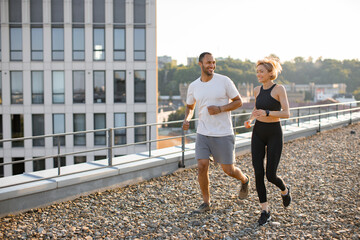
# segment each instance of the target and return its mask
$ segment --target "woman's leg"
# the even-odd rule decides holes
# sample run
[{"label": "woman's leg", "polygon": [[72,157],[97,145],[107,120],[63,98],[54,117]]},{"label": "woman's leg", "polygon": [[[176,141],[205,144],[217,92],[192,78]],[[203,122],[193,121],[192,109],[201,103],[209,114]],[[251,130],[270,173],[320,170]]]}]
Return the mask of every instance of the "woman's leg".
[{"label": "woman's leg", "polygon": [[265,173],[264,168],[265,146],[265,143],[259,138],[255,132],[253,132],[251,144],[252,162],[254,168],[256,188],[260,202],[260,203],[264,203],[267,202],[266,189],[264,181],[264,177]]},{"label": "woman's leg", "polygon": [[268,181],[274,184],[279,188],[280,188],[282,192],[286,194],[287,190],[286,186],[283,180],[278,176],[277,175],[277,171],[278,167],[281,157],[283,146],[283,137],[282,132],[280,124],[277,129],[276,133],[271,136],[268,141],[267,148],[267,154],[266,175]]}]

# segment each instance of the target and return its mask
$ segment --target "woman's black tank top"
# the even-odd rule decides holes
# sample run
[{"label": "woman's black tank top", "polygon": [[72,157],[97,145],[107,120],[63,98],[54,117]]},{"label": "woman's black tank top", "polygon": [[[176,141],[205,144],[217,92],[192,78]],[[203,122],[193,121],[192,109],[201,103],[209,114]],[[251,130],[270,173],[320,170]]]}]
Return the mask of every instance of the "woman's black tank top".
[{"label": "woman's black tank top", "polygon": [[272,97],[271,94],[272,89],[277,85],[275,83],[271,88],[264,90],[262,85],[260,91],[256,99],[256,109],[260,109],[274,111],[281,111],[281,106],[280,102]]}]

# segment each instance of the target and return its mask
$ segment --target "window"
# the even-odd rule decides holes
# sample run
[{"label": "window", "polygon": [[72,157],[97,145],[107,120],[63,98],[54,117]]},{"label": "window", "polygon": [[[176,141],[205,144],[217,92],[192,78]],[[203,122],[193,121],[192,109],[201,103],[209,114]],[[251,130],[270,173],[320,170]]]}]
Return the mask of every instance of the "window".
[{"label": "window", "polygon": [[22,1],[20,0],[10,0],[12,1],[8,1],[9,7],[9,22],[12,23],[21,23],[22,21]]},{"label": "window", "polygon": [[[3,138],[3,126],[2,115],[0,115],[0,140],[4,139]],[[0,143],[0,147],[3,147],[3,143]]]},{"label": "window", "polygon": [[84,0],[72,0],[72,22],[75,23],[84,23]]},{"label": "window", "polygon": [[30,19],[31,23],[33,23],[38,24],[43,22],[43,0],[30,0]]},{"label": "window", "polygon": [[41,71],[33,71],[31,72],[32,84],[32,104],[43,104],[44,102],[44,87],[43,76],[43,72]]},{"label": "window", "polygon": [[[33,114],[32,117],[32,136],[35,136],[44,135],[44,128],[45,130],[44,123],[44,115],[42,114]],[[38,139],[33,139],[33,146],[43,146],[45,145],[44,138],[36,138]]]},{"label": "window", "polygon": [[114,60],[118,60],[123,61],[126,59],[125,40],[126,39],[125,34],[125,29],[123,28],[114,28]]},{"label": "window", "polygon": [[52,30],[52,60],[57,60],[59,61],[64,60],[64,29],[60,27],[53,27]]},{"label": "window", "polygon": [[21,61],[22,59],[22,28],[20,27],[10,27],[10,60],[15,61]]},{"label": "window", "polygon": [[[2,73],[0,70],[0,104],[2,104]],[[1,28],[0,30],[1,32]]]},{"label": "window", "polygon": [[31,32],[31,59],[34,61],[42,61],[43,59],[43,30],[42,26],[43,18],[43,7],[42,0],[30,0],[30,10]]},{"label": "window", "polygon": [[125,47],[126,49],[125,41],[126,37],[125,33],[126,33],[125,29],[126,19],[126,11],[125,0],[113,0],[113,11],[114,33],[114,60],[118,60],[122,61],[126,60],[126,53]]},{"label": "window", "polygon": [[43,60],[43,28],[37,27],[32,27],[31,30],[31,59],[36,61],[40,61]]},{"label": "window", "polygon": [[[94,114],[94,130],[99,129],[105,129],[106,127],[106,116],[107,115],[103,114],[98,113],[100,114]],[[106,132],[104,131],[100,131],[102,132],[95,132],[94,135],[94,145],[105,145],[106,143]]]},{"label": "window", "polygon": [[85,59],[85,35],[84,28],[82,27],[73,27],[73,40],[72,44],[73,48],[73,60],[75,60],[80,61]]},{"label": "window", "polygon": [[[126,129],[115,129],[114,132],[114,144],[117,145],[126,144]],[[126,125],[126,113],[115,113],[114,116],[114,126],[115,128],[120,127],[125,127]]]},{"label": "window", "polygon": [[64,5],[63,0],[51,0],[51,11],[52,33],[52,60],[56,61],[60,61],[64,60],[64,29],[63,25],[64,19]]},{"label": "window", "polygon": [[63,0],[51,0],[51,22],[54,23],[63,23],[64,21],[64,5]]},{"label": "window", "polygon": [[145,0],[134,0],[134,23],[142,23],[142,24],[146,23],[146,5]]},{"label": "window", "polygon": [[138,60],[142,61],[146,60],[146,39],[145,28],[144,24],[146,23],[146,5],[145,0],[134,0],[134,21],[135,25],[134,32],[134,60]]},{"label": "window", "polygon": [[[146,141],[146,127],[139,127],[135,128],[135,142],[141,142]],[[135,125],[139,125],[146,124],[146,113],[135,113]]]},{"label": "window", "polygon": [[[33,161],[33,170],[34,172],[37,171],[45,170],[45,159],[40,159],[42,160],[37,160]],[[37,158],[36,156],[35,158]]]},{"label": "window", "polygon": [[[65,133],[65,114],[53,114],[53,134],[64,133]],[[53,146],[57,146],[58,144],[58,139],[60,140],[60,144],[61,146],[65,146],[65,136],[60,136],[58,137],[53,137]]]},{"label": "window", "polygon": [[105,90],[106,92],[105,85],[105,71],[94,71],[94,103],[105,103]]},{"label": "window", "polygon": [[73,71],[73,103],[85,103],[85,71]]},{"label": "window", "polygon": [[116,103],[120,102],[125,103],[126,101],[126,82],[125,78],[126,76],[126,72],[124,71],[114,71],[114,102]]},{"label": "window", "polygon": [[126,22],[126,11],[125,0],[113,0],[113,22],[119,24],[125,24]]},{"label": "window", "polygon": [[52,74],[52,81],[53,99],[53,103],[62,104],[64,103],[65,99],[65,91],[64,72],[62,71],[53,71]]},{"label": "window", "polygon": [[146,61],[146,43],[145,28],[142,28],[138,27],[134,29],[134,60]]},{"label": "window", "polygon": [[135,97],[134,101],[137,102],[146,102],[146,71],[142,70],[135,70],[134,73],[134,92],[135,90],[134,99]]},{"label": "window", "polygon": [[[12,164],[12,175],[16,175],[21,174],[25,172],[25,165],[23,161],[22,163],[18,163]],[[24,160],[23,158],[12,158],[12,162],[14,162]]]},{"label": "window", "polygon": [[1,45],[1,27],[0,29],[0,62],[2,60],[2,56]]},{"label": "window", "polygon": [[94,159],[95,161],[107,159],[107,156],[105,155],[100,155],[98,156],[94,156]]},{"label": "window", "polygon": [[[4,177],[4,166],[0,166],[0,178]],[[3,158],[0,158],[0,164],[4,163],[3,160]]]},{"label": "window", "polygon": [[22,72],[18,71],[12,71],[11,73],[10,71],[11,89],[11,104],[23,104],[23,77]]},{"label": "window", "polygon": [[86,161],[86,156],[74,156],[74,164],[85,163]]},{"label": "window", "polygon": [[60,165],[61,167],[66,166],[66,157],[55,157],[57,158],[53,158],[53,164],[54,168],[58,168],[58,161],[60,161]]},{"label": "window", "polygon": [[[85,131],[86,129],[85,114],[74,114],[73,117],[73,131],[76,132],[81,131]],[[85,146],[86,144],[86,135],[85,133],[81,133],[79,134],[75,134],[74,137],[74,145],[77,146]]]},{"label": "window", "polygon": [[94,60],[105,60],[105,28],[94,28],[93,31],[93,56]]},{"label": "window", "polygon": [[[23,138],[24,136],[24,120],[23,115],[19,114],[14,114],[12,115],[11,116],[11,137],[14,138]],[[23,147],[24,145],[24,141],[12,141],[12,147]]]},{"label": "window", "polygon": [[105,0],[93,0],[93,23],[105,23]]}]

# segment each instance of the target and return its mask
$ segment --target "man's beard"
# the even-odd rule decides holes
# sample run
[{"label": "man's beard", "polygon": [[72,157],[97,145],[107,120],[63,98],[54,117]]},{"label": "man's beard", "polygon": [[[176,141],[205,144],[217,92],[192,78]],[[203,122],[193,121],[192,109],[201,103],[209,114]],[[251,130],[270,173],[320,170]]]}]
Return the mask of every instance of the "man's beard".
[{"label": "man's beard", "polygon": [[211,72],[206,69],[205,69],[204,65],[202,68],[204,73],[208,76],[213,76],[214,72],[212,70]]}]

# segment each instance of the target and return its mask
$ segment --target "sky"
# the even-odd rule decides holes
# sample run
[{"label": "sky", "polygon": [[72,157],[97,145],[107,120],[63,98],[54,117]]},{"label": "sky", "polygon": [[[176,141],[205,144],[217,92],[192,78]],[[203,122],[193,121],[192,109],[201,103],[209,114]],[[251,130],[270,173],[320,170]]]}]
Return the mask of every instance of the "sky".
[{"label": "sky", "polygon": [[211,52],[215,57],[228,57],[255,62],[260,59],[271,54],[277,55],[281,62],[290,61],[297,57],[302,57],[307,60],[310,56],[314,61],[320,57],[340,60],[349,59],[360,59],[360,0],[157,0],[157,56],[170,56],[180,64],[187,64],[187,57],[197,57],[202,52],[206,51]]}]

